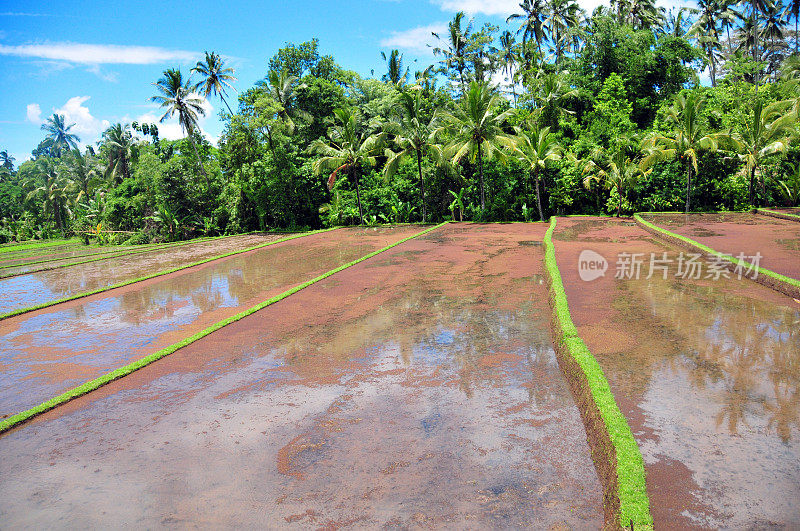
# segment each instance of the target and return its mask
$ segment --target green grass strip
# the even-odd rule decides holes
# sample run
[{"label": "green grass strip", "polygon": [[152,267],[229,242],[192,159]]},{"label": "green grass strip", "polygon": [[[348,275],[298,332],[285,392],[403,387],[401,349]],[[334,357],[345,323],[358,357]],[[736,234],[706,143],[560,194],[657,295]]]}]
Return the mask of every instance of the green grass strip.
[{"label": "green grass strip", "polygon": [[755,211],[760,214],[787,220],[796,221],[800,222],[800,215],[793,214],[785,212],[781,212],[763,208],[760,208]]},{"label": "green grass strip", "polygon": [[[751,268],[756,272],[758,277],[764,276],[782,285],[792,293],[787,293],[781,290],[777,290],[792,296],[800,295],[800,280],[788,277],[751,263],[715,250],[692,239],[670,231],[645,220],[639,214],[635,214],[634,219],[643,226],[654,232],[670,238],[678,240],[689,246],[708,254],[715,256],[728,261],[737,266],[747,269]],[[776,288],[771,284],[764,284],[769,287]]]},{"label": "green grass strip", "polygon": [[192,267],[198,266],[212,261],[255,250],[271,245],[298,238],[310,235],[334,230],[339,227],[316,230],[290,236],[244,249],[233,251],[195,262],[122,282],[86,292],[73,295],[26,308],[17,309],[0,315],[0,320],[45,308],[66,302],[86,297],[107,291],[168,274]]},{"label": "green grass strip", "polygon": [[[83,384],[30,409],[16,414],[0,422],[0,434],[38,415],[99,388],[115,380],[125,376],[175,352],[180,349],[226,326],[252,314],[326,278],[386,251],[407,241],[430,232],[448,223],[444,222],[407,237],[355,260],[328,271],[312,279],[298,285],[235,315],[218,322],[191,336],[131,363]],[[331,228],[297,235],[287,238],[291,239],[310,234],[324,232],[335,229]]]},{"label": "green grass strip", "polygon": [[[125,247],[121,248],[93,253],[87,253],[73,256],[54,258],[50,258],[13,264],[0,265],[0,269],[5,269],[18,268],[45,263],[52,262],[76,259],[86,257],[92,257],[111,254],[119,254],[134,250],[138,251],[143,249],[148,250],[162,248],[157,245],[150,245],[136,248]],[[13,258],[12,260],[22,260],[27,257]],[[106,258],[114,258],[110,256]]]},{"label": "green grass strip", "polygon": [[61,239],[50,241],[31,242],[23,243],[7,243],[0,246],[0,254],[19,251],[22,250],[37,249],[63,245],[69,245],[82,243],[78,238],[71,238],[69,239]]},{"label": "green grass strip", "polygon": [[616,463],[617,486],[620,509],[618,525],[627,529],[632,523],[635,529],[644,528],[652,528],[653,524],[646,488],[643,458],[625,417],[617,405],[609,384],[599,364],[579,335],[570,314],[566,293],[557,263],[552,236],[556,226],[556,218],[554,216],[544,238],[545,254],[545,268],[550,278],[551,297],[555,319],[559,326],[561,337],[556,337],[580,368],[589,390],[607,431],[615,453]]}]

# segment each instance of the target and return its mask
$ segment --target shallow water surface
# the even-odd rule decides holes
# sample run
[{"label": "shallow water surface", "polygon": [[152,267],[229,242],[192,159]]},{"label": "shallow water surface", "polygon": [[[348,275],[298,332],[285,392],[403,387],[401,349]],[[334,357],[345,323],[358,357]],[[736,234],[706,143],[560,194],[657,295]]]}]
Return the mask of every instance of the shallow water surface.
[{"label": "shallow water surface", "polygon": [[[114,525],[129,521],[146,527],[166,524],[329,527],[485,527],[597,528],[602,525],[601,494],[580,417],[557,365],[549,334],[547,295],[541,276],[542,248],[522,242],[540,241],[546,226],[471,226],[444,227],[339,273],[211,335],[154,364],[0,438],[0,513],[8,524]],[[26,461],[26,470],[12,465]]]},{"label": "shallow water surface", "polygon": [[[639,279],[614,279],[618,252],[642,253],[649,262],[650,252],[676,260],[680,251],[658,244],[647,232],[635,227],[622,227],[612,220],[585,220],[578,224],[569,219],[559,219],[554,237],[558,263],[564,277],[570,307],[579,332],[600,363],[642,449],[656,527],[680,527],[739,528],[800,525],[800,413],[800,303],[748,280],[702,278],[695,280],[678,277],[675,262],[664,281],[661,270],[647,279],[647,263]],[[598,252],[611,262],[607,277],[584,283],[577,275],[577,256],[585,247]],[[569,240],[561,240],[561,227],[565,227]],[[612,233],[617,241],[602,239]]]}]

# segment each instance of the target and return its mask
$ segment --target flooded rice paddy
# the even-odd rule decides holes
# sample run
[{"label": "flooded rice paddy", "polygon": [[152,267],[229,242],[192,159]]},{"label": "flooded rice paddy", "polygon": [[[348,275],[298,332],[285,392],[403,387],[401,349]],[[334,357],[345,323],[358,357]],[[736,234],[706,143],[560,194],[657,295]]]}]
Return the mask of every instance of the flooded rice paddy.
[{"label": "flooded rice paddy", "polygon": [[800,279],[800,223],[763,215],[737,212],[732,213],[698,214],[651,214],[643,215],[644,219],[660,227],[692,239],[713,249],[734,256],[744,253],[746,261],[752,261],[749,257],[760,253],[760,266],[795,279]]},{"label": "flooded rice paddy", "polygon": [[[648,492],[656,527],[751,528],[800,526],[800,389],[800,303],[747,280],[704,278],[693,280],[676,277],[679,250],[664,246],[642,229],[613,220],[588,218],[561,218],[554,235],[557,260],[565,285],[572,315],[580,333],[606,373],[620,408],[628,419],[645,459]],[[582,250],[591,249],[610,261],[606,275],[588,283],[579,278],[578,259]],[[643,261],[640,278],[615,279],[619,264],[627,261],[618,253],[642,253]],[[669,263],[666,281],[660,268],[648,279],[651,252],[660,260],[667,251]],[[712,221],[710,230],[720,231]],[[691,229],[682,227],[691,238]]]},{"label": "flooded rice paddy", "polygon": [[0,279],[0,314],[57,300],[77,294],[96,290],[130,280],[194,263],[228,253],[242,250],[289,236],[282,234],[253,234],[204,241],[168,248],[157,248],[143,252],[137,249],[135,254],[124,256],[111,255],[102,260],[46,271],[37,272],[11,278]]},{"label": "flooded rice paddy", "polygon": [[417,226],[379,228],[349,228],[302,237],[109,291],[0,321],[0,418],[27,409],[82,383],[179,341],[223,319],[240,312],[307,280],[419,231]]},{"label": "flooded rice paddy", "polygon": [[485,527],[597,528],[602,525],[601,494],[579,415],[553,355],[540,245],[546,225],[465,225],[444,227],[343,271],[227,327],[131,375],[46,414],[0,438],[0,515],[6,525],[115,526],[218,525],[321,527]]}]

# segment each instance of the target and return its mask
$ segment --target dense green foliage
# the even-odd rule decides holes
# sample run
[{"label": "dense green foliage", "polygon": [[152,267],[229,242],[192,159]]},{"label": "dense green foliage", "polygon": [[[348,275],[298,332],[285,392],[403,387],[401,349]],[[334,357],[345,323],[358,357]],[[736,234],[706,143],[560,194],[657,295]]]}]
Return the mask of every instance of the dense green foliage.
[{"label": "dense green foliage", "polygon": [[[153,100],[162,106],[165,118],[175,117],[186,135],[182,140],[162,140],[156,124],[113,124],[94,148],[76,149],[78,139],[62,116],[53,115],[43,127],[45,138],[18,168],[6,152],[0,153],[0,242],[74,234],[84,238],[142,243],[274,228],[317,228],[342,224],[458,219],[507,221],[541,219],[553,214],[628,213],[651,210],[740,210],[762,205],[797,205],[800,200],[800,151],[797,114],[800,103],[800,75],[795,12],[776,1],[735,4],[721,0],[702,0],[698,9],[667,13],[648,2],[616,2],[587,16],[573,1],[524,1],[508,21],[520,24],[517,34],[486,24],[479,28],[460,12],[437,39],[435,63],[422,71],[410,72],[399,52],[382,53],[388,71],[366,79],[319,52],[317,40],[284,46],[270,59],[263,80],[234,95],[235,76],[219,54],[210,51],[188,74],[170,68],[154,83]],[[196,123],[203,96],[222,100],[225,129],[216,147],[203,138]],[[708,72],[713,86],[702,86],[698,80]],[[498,87],[490,83],[506,76]]]}]

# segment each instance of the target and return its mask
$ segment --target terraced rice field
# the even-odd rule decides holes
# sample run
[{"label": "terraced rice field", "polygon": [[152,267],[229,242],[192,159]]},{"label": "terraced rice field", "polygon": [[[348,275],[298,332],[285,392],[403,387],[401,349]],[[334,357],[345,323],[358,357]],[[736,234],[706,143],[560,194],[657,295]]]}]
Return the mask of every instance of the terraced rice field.
[{"label": "terraced rice field", "polygon": [[[63,303],[0,320],[0,521],[3,527],[139,526],[548,528],[553,529],[615,527],[649,527],[741,528],[800,526],[800,425],[800,302],[744,278],[687,277],[676,269],[681,251],[628,220],[559,217],[551,231],[559,282],[544,264],[547,224],[457,224],[340,229],[305,235]],[[268,241],[253,235],[185,245],[168,252],[115,257],[60,269],[72,283],[38,273],[19,276],[23,288],[0,292],[11,308],[100,287]],[[764,266],[791,273],[795,251],[780,242],[795,236],[780,220],[760,216],[677,218],[652,215],[647,219],[715,247],[731,240],[756,243]],[[90,380],[176,344],[181,348],[130,373],[17,424],[17,414]],[[603,382],[569,372],[577,338],[584,342]],[[608,416],[617,408],[634,447],[598,446],[600,440],[619,441]],[[588,280],[581,265],[586,249],[606,260],[606,270]],[[631,256],[643,257],[640,276],[617,264]],[[591,394],[606,380],[613,396],[610,405]],[[630,494],[637,478],[616,476],[623,468],[642,475],[642,492]],[[566,318],[575,324],[574,332],[552,329]],[[556,306],[561,288],[570,308]],[[646,276],[653,263],[665,266]]]}]

